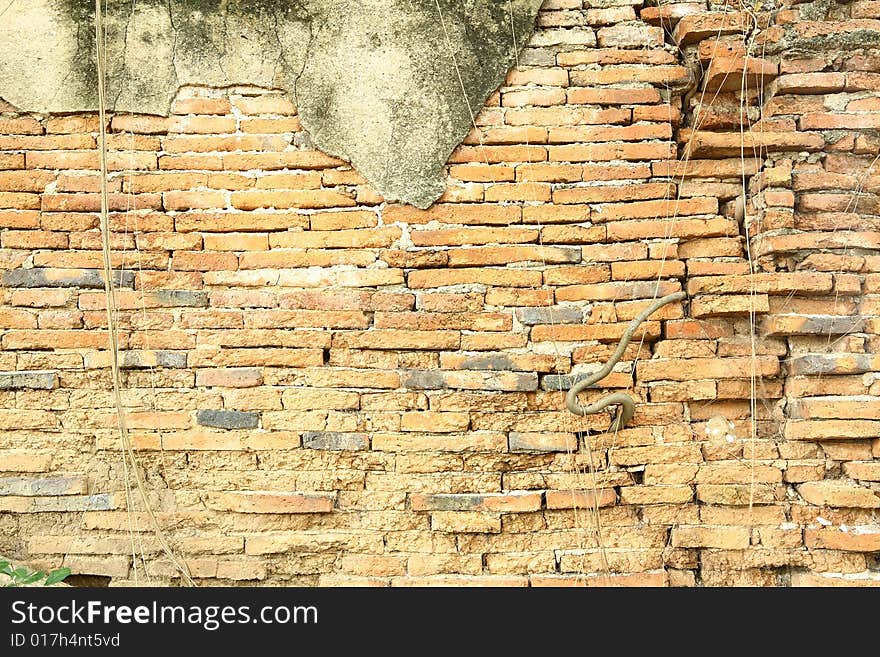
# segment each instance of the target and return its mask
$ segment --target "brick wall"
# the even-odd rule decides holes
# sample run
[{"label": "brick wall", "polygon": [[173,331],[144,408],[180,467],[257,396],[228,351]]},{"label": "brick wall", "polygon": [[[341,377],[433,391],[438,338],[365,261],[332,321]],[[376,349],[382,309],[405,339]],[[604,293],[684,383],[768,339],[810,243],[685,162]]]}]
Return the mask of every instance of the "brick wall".
[{"label": "brick wall", "polygon": [[[880,2],[787,5],[740,13],[695,2],[642,6],[638,0],[548,0],[518,67],[477,116],[478,129],[450,156],[446,196],[428,211],[385,202],[354,170],[312,148],[290,101],[268,90],[183,88],[169,117],[112,116],[109,140],[112,239],[127,419],[151,505],[175,549],[198,582],[319,584],[676,585],[877,584],[880,549],[880,210],[877,129],[880,125]],[[127,493],[110,381],[100,244],[96,115],[31,116],[0,103],[0,554],[126,583],[173,584],[179,575],[161,551],[142,501]],[[633,423],[612,435],[607,414],[578,418],[564,410],[564,390],[605,363],[629,321],[656,297],[682,289],[689,300],[666,306],[645,323],[613,372],[585,400],[627,390],[638,402]]]}]

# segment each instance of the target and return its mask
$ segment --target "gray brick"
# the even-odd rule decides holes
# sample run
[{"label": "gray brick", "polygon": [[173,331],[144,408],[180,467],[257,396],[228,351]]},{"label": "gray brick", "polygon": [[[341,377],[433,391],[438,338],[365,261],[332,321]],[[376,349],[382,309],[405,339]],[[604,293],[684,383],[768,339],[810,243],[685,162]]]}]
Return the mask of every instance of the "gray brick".
[{"label": "gray brick", "polygon": [[[537,373],[531,372],[505,372],[503,373],[487,373],[483,383],[483,389],[489,390],[510,391],[535,391],[538,387],[538,377]],[[505,383],[499,378],[502,374],[510,377],[515,380],[512,384]]]},{"label": "gray brick", "polygon": [[436,511],[471,511],[481,506],[487,495],[476,493],[459,493],[457,494],[438,494],[426,495],[424,498],[424,505],[427,510]]},{"label": "gray brick", "polygon": [[345,451],[359,451],[369,449],[370,442],[367,434],[359,433],[327,432],[304,432],[302,436],[303,447],[320,450]]},{"label": "gray brick", "polygon": [[500,371],[521,369],[516,366],[508,355],[502,354],[480,354],[467,356],[457,365],[460,369],[484,371]]},{"label": "gray brick", "polygon": [[401,371],[401,385],[406,388],[415,389],[454,389],[477,390],[514,391],[533,391],[538,389],[538,375],[533,372],[491,371],[469,370],[451,371],[427,369],[414,369]]},{"label": "gray brick", "polygon": [[151,293],[151,297],[158,302],[161,306],[172,307],[207,307],[209,302],[208,293],[204,291],[180,290],[158,290]]},{"label": "gray brick", "polygon": [[34,478],[29,477],[0,477],[0,496],[56,496],[84,494],[87,490],[87,479],[80,477]]},{"label": "gray brick", "polygon": [[112,510],[116,507],[112,500],[112,496],[106,492],[101,494],[58,497],[34,497],[31,501],[25,512],[30,513],[63,512],[92,511],[101,511]]},{"label": "gray brick", "polygon": [[579,27],[571,29],[551,28],[536,31],[529,42],[532,47],[560,46],[570,50],[573,45],[581,46],[595,47],[597,42],[595,34],[591,29],[584,27]]},{"label": "gray brick", "polygon": [[537,307],[517,308],[516,313],[518,321],[526,325],[553,324],[578,324],[584,322],[583,309],[577,306],[556,306],[554,307]]},{"label": "gray brick", "polygon": [[774,322],[775,317],[765,318],[763,325],[765,334],[769,336],[802,335],[841,335],[860,332],[864,329],[864,319],[860,317],[825,315],[797,315],[797,325],[779,330]]},{"label": "gray brick", "polygon": [[120,367],[126,369],[133,369],[154,367],[185,368],[187,361],[187,355],[185,351],[158,350],[154,352],[133,350],[123,352]]},{"label": "gray brick", "polygon": [[555,66],[557,55],[556,50],[543,48],[525,48],[520,55],[519,61],[522,66]]},{"label": "gray brick", "polygon": [[157,366],[169,368],[186,368],[187,364],[187,352],[181,351],[160,350],[156,352],[156,358]]},{"label": "gray brick", "polygon": [[566,391],[571,388],[574,384],[590,377],[593,373],[583,373],[572,375],[547,375],[542,378],[541,383],[541,389],[549,391]]},{"label": "gray brick", "polygon": [[10,372],[0,372],[0,389],[10,390],[11,389],[42,389],[47,390],[56,388],[58,385],[58,374],[54,371],[12,371]]},{"label": "gray brick", "polygon": [[402,387],[414,389],[444,389],[448,387],[443,372],[435,370],[407,370],[401,373],[401,383]]},{"label": "gray brick", "polygon": [[[33,268],[29,269],[17,269],[4,271],[2,278],[3,284],[8,287],[27,288],[60,287],[71,287],[103,289],[104,285],[103,271],[99,269],[58,269]],[[132,288],[134,283],[134,271],[113,271],[113,280],[114,286]]]},{"label": "gray brick", "polygon": [[253,429],[258,427],[260,419],[260,413],[227,410],[200,410],[197,414],[197,421],[199,425],[210,427],[228,429]]},{"label": "gray brick", "polygon": [[788,370],[790,375],[849,374],[863,373],[873,370],[872,354],[846,354],[847,363],[842,365],[839,354],[807,354],[790,359],[788,363]]}]

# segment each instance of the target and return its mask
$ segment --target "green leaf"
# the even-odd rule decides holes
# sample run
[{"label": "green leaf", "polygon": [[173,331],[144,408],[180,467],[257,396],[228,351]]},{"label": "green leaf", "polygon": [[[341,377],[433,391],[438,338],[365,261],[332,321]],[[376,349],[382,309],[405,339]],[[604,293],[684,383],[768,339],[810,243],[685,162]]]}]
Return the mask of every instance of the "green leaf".
[{"label": "green leaf", "polygon": [[29,572],[26,567],[20,567],[15,569],[12,574],[14,578],[18,579],[22,579],[28,576]]},{"label": "green leaf", "polygon": [[59,582],[63,580],[71,574],[70,568],[64,567],[50,572],[44,584],[45,586],[49,586]]},{"label": "green leaf", "polygon": [[27,585],[35,582],[43,578],[46,574],[42,571],[38,571],[29,574],[25,577],[20,580],[19,583],[21,585]]}]

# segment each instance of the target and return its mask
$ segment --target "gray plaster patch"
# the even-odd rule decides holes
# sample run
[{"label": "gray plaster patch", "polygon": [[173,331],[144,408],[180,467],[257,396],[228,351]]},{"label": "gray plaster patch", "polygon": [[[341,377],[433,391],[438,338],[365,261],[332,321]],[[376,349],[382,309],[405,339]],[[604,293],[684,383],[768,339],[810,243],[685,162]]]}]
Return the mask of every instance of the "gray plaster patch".
[{"label": "gray plaster patch", "polygon": [[[473,118],[515,62],[518,52],[532,34],[541,0],[140,0],[107,0],[107,98],[111,110],[165,115],[180,86],[191,84],[218,87],[242,84],[285,89],[296,101],[303,125],[321,150],[347,160],[388,200],[400,200],[424,208],[444,193],[443,168],[448,156],[472,128]],[[93,4],[76,0],[33,0],[12,4],[0,25],[0,97],[25,111],[48,112],[90,111],[97,109],[97,76],[94,58]]]}]

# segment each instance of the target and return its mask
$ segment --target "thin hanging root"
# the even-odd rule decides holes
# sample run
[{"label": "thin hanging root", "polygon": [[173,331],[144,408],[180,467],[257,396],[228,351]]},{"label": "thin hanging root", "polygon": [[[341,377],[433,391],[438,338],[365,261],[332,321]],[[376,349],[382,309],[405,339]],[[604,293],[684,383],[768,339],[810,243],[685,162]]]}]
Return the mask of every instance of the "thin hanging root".
[{"label": "thin hanging root", "polygon": [[614,432],[625,427],[632,418],[635,410],[635,402],[628,394],[620,392],[609,395],[588,406],[582,406],[578,403],[577,395],[608,375],[623,355],[636,330],[650,315],[663,306],[669,303],[686,299],[686,293],[681,291],[657,299],[648,307],[632,320],[627,329],[622,336],[615,352],[601,369],[589,377],[573,385],[569,390],[566,396],[566,408],[576,415],[583,416],[597,413],[612,405],[616,405],[620,407],[608,431]]},{"label": "thin hanging root", "polygon": [[116,312],[117,308],[112,275],[109,215],[107,128],[106,109],[106,69],[104,37],[104,0],[95,0],[95,36],[98,104],[99,110],[99,154],[101,181],[101,197],[100,226],[110,357],[112,384],[123,457],[130,462],[137,489],[154,528],[154,532],[162,550],[180,574],[183,583],[188,586],[196,586],[185,562],[177,557],[167,539],[150,502],[128,431],[125,410],[122,400],[122,389],[119,362],[119,347],[117,335]]}]

